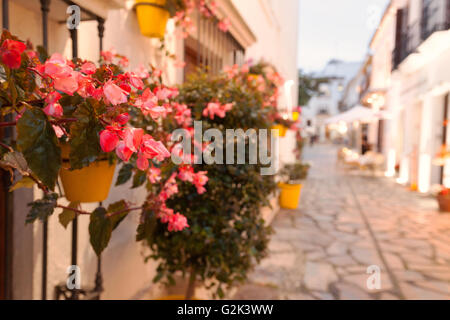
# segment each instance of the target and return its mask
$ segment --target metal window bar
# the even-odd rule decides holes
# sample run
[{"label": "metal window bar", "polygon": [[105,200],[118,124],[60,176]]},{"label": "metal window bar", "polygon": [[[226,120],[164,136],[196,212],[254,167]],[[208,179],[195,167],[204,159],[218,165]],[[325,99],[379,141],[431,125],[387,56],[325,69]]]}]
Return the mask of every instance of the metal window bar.
[{"label": "metal window bar", "polygon": [[[217,74],[227,65],[231,65],[236,63],[240,65],[244,63],[245,54],[245,50],[233,36],[228,32],[223,32],[219,30],[217,25],[219,22],[217,18],[208,19],[203,17],[198,11],[194,13],[193,19],[196,23],[197,30],[196,35],[190,36],[190,40],[185,42],[185,45],[196,52],[197,62],[198,66],[206,69],[208,73],[212,75]],[[196,48],[192,47],[192,43],[194,43]]]}]

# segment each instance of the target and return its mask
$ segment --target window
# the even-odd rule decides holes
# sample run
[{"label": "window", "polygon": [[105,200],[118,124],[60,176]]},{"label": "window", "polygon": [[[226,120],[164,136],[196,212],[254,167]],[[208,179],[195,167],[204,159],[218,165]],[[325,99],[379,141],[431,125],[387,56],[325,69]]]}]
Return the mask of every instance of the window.
[{"label": "window", "polygon": [[197,26],[197,30],[194,34],[189,36],[185,41],[184,49],[186,66],[185,71],[185,76],[190,73],[195,71],[198,67],[203,66],[212,74],[217,74],[226,66],[230,66],[234,64],[243,65],[245,58],[245,50],[233,36],[228,32],[223,32],[217,27],[218,19],[206,19],[197,13],[193,18]]}]

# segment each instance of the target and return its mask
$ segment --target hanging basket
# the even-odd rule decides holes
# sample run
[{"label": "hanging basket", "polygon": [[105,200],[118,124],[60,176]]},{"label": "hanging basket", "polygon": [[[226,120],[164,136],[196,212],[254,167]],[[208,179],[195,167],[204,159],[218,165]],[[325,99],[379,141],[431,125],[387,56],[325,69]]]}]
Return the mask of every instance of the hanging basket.
[{"label": "hanging basket", "polygon": [[294,111],[293,113],[292,111],[292,120],[297,121],[299,118],[299,113],[298,111]]},{"label": "hanging basket", "polygon": [[86,203],[93,202],[100,202],[107,199],[112,182],[116,164],[110,164],[108,160],[100,160],[93,163],[88,166],[78,170],[69,170],[70,166],[68,159],[69,150],[68,146],[62,146],[63,163],[60,172],[60,176],[65,196],[69,201]]},{"label": "hanging basket", "polygon": [[297,209],[299,204],[300,197],[302,186],[301,184],[291,184],[279,183],[278,185],[281,190],[280,197],[280,207],[286,209]]},{"label": "hanging basket", "polygon": [[166,0],[136,0],[135,5],[137,16],[138,21],[142,35],[153,38],[163,38],[165,33],[166,27],[167,22],[169,18],[169,12],[165,8]]},{"label": "hanging basket", "polygon": [[276,125],[271,128],[271,129],[276,130],[278,137],[285,137],[287,130],[287,128],[285,126],[281,125]]}]

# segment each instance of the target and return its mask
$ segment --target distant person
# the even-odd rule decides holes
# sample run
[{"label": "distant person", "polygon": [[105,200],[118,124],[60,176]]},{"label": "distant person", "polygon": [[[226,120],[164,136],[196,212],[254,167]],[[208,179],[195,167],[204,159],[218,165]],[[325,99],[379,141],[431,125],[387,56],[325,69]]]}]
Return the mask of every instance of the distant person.
[{"label": "distant person", "polygon": [[368,141],[368,138],[365,134],[362,138],[361,150],[362,154],[363,155],[369,151],[370,151],[370,145]]}]

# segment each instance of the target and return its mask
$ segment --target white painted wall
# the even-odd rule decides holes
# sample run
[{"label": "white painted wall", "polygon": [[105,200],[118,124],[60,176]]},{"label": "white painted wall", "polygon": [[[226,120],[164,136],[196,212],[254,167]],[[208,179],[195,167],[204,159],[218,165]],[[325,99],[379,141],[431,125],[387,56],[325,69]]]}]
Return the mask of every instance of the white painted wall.
[{"label": "white painted wall", "polygon": [[[272,1],[247,0],[249,1],[232,1],[257,37],[257,43],[248,49],[247,56],[259,60],[262,56],[275,65],[285,79],[294,81],[292,96],[294,107],[297,103],[297,32],[298,0]],[[155,266],[154,262],[144,263],[143,256],[148,253],[134,240],[138,215],[132,214],[114,231],[111,241],[102,258],[105,291],[101,298],[106,299],[120,299],[156,297],[162,294],[161,288],[152,284]],[[157,50],[158,41],[141,36],[135,14],[132,10],[123,8],[103,12],[107,17],[105,27],[104,49],[114,47],[116,51],[129,57],[131,70],[140,63],[156,65],[166,71],[166,83],[179,83],[182,79],[182,70],[174,68],[171,62],[164,59]],[[20,210],[15,223],[14,260],[14,294],[17,299],[26,298],[40,299],[42,246],[42,225],[23,226],[23,219],[26,212],[25,204],[31,200],[32,194],[26,193],[15,193],[16,210]],[[71,232],[60,225],[57,218],[58,211],[49,220],[48,297],[52,299],[54,286],[66,280],[65,272],[70,263],[70,254]],[[36,45],[41,43],[41,12],[27,9],[11,1],[10,9],[11,31],[23,39],[29,39]],[[89,244],[88,229],[88,217],[81,217],[79,222],[78,261],[82,274],[82,286],[93,285],[97,259]],[[79,30],[79,57],[94,60],[98,59],[99,48],[96,22],[83,22]],[[71,44],[69,33],[64,24],[51,20],[49,26],[49,52],[59,52],[71,58]],[[145,194],[144,190],[131,190],[127,185],[120,188],[113,187],[105,204],[124,198],[135,203],[141,203]],[[281,142],[281,157],[284,162],[293,161],[292,150],[295,141],[291,131]],[[173,36],[173,25],[169,25],[168,46],[183,60],[183,42]],[[105,1],[96,0],[82,3],[97,10],[105,5]],[[95,209],[95,204],[84,204],[82,209],[91,210]],[[34,198],[38,198],[39,192],[35,189]]]}]

